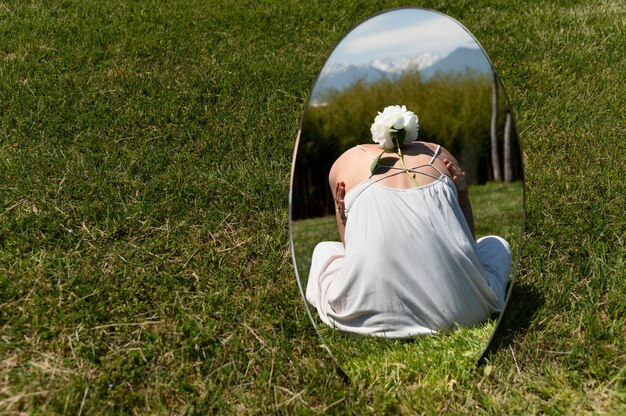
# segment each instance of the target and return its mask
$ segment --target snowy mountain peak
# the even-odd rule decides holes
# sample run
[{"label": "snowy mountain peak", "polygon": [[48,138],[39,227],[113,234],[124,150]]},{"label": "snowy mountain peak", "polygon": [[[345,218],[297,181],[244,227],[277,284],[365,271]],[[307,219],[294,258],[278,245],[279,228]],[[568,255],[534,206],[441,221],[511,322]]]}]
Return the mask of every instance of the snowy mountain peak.
[{"label": "snowy mountain peak", "polygon": [[431,53],[426,53],[422,55],[411,57],[403,57],[399,59],[388,58],[386,59],[379,59],[372,61],[369,65],[384,72],[397,74],[410,69],[422,70],[432,65],[438,61],[440,57]]}]

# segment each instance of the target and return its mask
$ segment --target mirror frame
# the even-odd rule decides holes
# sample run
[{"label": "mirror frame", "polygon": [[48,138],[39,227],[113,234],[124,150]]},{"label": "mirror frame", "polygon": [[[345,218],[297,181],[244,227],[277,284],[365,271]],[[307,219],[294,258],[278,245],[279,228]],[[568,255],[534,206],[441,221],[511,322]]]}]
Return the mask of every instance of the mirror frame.
[{"label": "mirror frame", "polygon": [[526,216],[526,182],[525,165],[523,161],[522,140],[519,133],[515,116],[503,83],[499,76],[493,63],[482,44],[476,38],[464,25],[454,18],[444,13],[432,9],[414,6],[407,6],[387,9],[369,16],[351,27],[337,42],[324,61],[312,85],[305,104],[301,114],[292,157],[288,206],[289,224],[289,236],[293,267],[300,295],[309,319],[324,348],[329,355],[338,373],[345,381],[350,380],[331,350],[319,329],[307,300],[306,295],[298,269],[294,240],[293,199],[294,179],[298,153],[301,143],[301,138],[305,116],[310,107],[313,93],[322,73],[331,57],[341,43],[360,25],[378,16],[400,10],[417,10],[435,14],[450,20],[455,23],[473,39],[482,52],[503,91],[506,104],[511,107],[510,113],[512,125],[516,127],[517,144],[520,156],[522,181],[522,195],[521,220],[517,248],[512,266],[507,283],[504,304],[502,309],[497,318],[490,336],[475,362],[477,366],[484,364],[490,354],[498,350],[495,344],[496,338],[502,330],[502,324],[515,282],[522,250]]}]

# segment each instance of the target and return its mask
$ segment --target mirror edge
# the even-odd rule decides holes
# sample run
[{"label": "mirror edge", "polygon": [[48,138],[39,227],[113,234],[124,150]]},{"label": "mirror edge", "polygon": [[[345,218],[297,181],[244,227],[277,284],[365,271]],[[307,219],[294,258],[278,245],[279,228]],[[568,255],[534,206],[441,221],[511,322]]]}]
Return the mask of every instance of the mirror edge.
[{"label": "mirror edge", "polygon": [[326,341],[319,330],[308,303],[306,299],[306,295],[304,290],[298,269],[295,251],[294,240],[293,217],[293,188],[295,171],[298,149],[299,147],[303,121],[304,119],[303,115],[306,113],[311,94],[310,92],[303,110],[297,134],[292,158],[288,202],[288,211],[289,233],[290,246],[294,271],[296,280],[300,294],[303,303],[309,319],[317,336],[322,341],[322,346],[330,356],[335,368],[337,372],[346,383],[350,379],[339,364],[336,358],[328,346]]},{"label": "mirror edge", "polygon": [[[519,268],[519,265],[522,253],[524,235],[526,220],[526,201],[527,197],[526,174],[525,165],[523,161],[523,152],[522,139],[518,129],[514,110],[511,105],[511,116],[513,124],[516,128],[517,132],[517,140],[522,162],[521,164],[522,176],[522,214],[518,240],[518,245],[512,271],[511,272],[504,304],[502,311],[498,317],[491,335],[483,351],[477,360],[475,365],[480,366],[484,364],[489,356],[496,352],[500,345],[497,340],[504,328],[502,323],[511,297]],[[506,101],[510,104],[504,84],[498,76],[500,83],[505,93]],[[496,73],[495,68],[492,63],[492,67]]]}]

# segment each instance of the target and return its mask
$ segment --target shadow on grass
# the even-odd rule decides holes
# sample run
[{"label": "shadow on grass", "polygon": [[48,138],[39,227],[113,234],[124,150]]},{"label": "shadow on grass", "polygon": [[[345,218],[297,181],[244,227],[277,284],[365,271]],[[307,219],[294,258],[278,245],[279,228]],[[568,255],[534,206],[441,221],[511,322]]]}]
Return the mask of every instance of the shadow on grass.
[{"label": "shadow on grass", "polygon": [[486,359],[501,349],[507,347],[513,343],[513,340],[526,333],[527,330],[536,314],[543,305],[545,301],[543,296],[533,286],[526,284],[515,284],[510,298],[501,321],[492,339],[478,363],[479,365],[484,363]]}]

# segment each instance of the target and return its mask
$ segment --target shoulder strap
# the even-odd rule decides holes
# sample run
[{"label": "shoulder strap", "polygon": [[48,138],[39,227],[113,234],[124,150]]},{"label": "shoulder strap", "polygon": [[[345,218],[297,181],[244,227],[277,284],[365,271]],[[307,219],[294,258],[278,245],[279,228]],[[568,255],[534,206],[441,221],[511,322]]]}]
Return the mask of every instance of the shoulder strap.
[{"label": "shoulder strap", "polygon": [[420,172],[416,170],[422,167],[429,166],[433,168],[438,171],[441,175],[445,175],[445,173],[440,170],[437,166],[433,164],[439,155],[441,151],[441,145],[438,145],[434,152],[433,156],[427,164],[424,164],[412,167],[407,169],[407,171],[412,171],[412,172],[425,174],[434,178],[439,179],[434,176],[424,172]]},{"label": "shoulder strap", "polygon": [[441,149],[441,145],[438,145],[433,155],[433,156],[430,161],[429,164],[432,165],[439,154]]},{"label": "shoulder strap", "polygon": [[376,157],[374,156],[364,147],[360,145],[355,146],[357,147],[364,151],[369,155],[372,160]]}]

